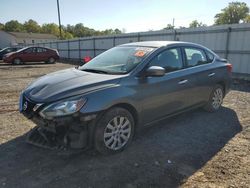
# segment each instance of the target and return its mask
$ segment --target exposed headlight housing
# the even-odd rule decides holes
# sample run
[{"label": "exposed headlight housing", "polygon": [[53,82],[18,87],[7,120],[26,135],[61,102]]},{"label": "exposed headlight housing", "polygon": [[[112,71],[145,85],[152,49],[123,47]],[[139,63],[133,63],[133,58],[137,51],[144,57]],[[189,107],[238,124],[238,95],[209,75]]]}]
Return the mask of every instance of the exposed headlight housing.
[{"label": "exposed headlight housing", "polygon": [[53,119],[54,117],[58,117],[72,114],[78,112],[85,104],[87,100],[86,98],[70,98],[72,99],[67,99],[53,103],[49,105],[42,109],[39,113],[43,118],[48,119]]}]

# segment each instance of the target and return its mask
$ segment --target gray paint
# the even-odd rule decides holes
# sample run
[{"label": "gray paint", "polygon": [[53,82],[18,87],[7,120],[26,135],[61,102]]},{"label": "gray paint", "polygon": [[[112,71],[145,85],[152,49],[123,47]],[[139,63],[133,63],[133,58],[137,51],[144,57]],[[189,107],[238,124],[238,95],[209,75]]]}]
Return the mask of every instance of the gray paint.
[{"label": "gray paint", "polygon": [[[137,44],[140,46],[154,46],[158,48],[154,51],[137,66],[134,70],[127,74],[123,75],[110,75],[90,73],[76,69],[69,69],[49,74],[40,78],[32,83],[25,89],[24,94],[27,98],[35,103],[43,103],[47,105],[56,101],[75,96],[80,96],[86,98],[87,102],[80,111],[83,114],[98,113],[118,104],[125,104],[130,105],[135,109],[138,114],[138,118],[141,124],[146,125],[158,119],[192,107],[204,105],[209,100],[209,96],[216,83],[221,83],[224,87],[227,94],[231,81],[230,74],[227,69],[225,62],[220,61],[219,57],[215,55],[215,60],[211,63],[188,68],[168,73],[161,77],[149,77],[141,76],[150,61],[156,55],[162,51],[170,47],[176,47],[187,46],[203,48],[201,45],[177,42],[143,42]],[[182,85],[178,83],[184,79],[188,79],[187,83]],[[207,75],[214,73],[213,78]],[[127,45],[137,45],[135,43]]]}]

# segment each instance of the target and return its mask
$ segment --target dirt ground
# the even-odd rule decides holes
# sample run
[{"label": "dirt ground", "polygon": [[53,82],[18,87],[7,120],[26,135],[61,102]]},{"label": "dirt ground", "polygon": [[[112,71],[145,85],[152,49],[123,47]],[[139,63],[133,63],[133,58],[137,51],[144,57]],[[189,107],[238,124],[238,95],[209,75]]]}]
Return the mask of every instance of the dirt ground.
[{"label": "dirt ground", "polygon": [[25,143],[25,134],[35,125],[17,112],[19,93],[34,79],[47,73],[74,66],[66,64],[57,63],[52,65],[33,64],[18,66],[0,65],[0,187],[21,187],[25,188],[34,187],[77,187],[121,187],[128,188],[143,187],[225,187],[250,187],[250,84],[237,83],[226,97],[222,108],[217,113],[208,113],[198,109],[161,122],[154,126],[144,130],[137,135],[131,145],[123,152],[115,155],[103,156],[93,151],[70,152],[66,151],[48,150],[35,147]]}]

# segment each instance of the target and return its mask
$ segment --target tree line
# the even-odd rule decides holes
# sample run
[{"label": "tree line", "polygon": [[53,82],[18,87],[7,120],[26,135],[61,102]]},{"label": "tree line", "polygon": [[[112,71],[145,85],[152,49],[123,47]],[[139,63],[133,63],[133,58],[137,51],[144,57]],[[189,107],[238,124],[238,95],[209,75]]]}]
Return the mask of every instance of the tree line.
[{"label": "tree line", "polygon": [[[234,2],[230,2],[228,5],[228,6],[221,10],[221,12],[215,15],[214,18],[214,25],[231,24],[246,23],[250,23],[250,19],[249,8],[246,3],[242,2],[236,2],[238,1]],[[207,26],[207,25],[197,20],[193,20],[189,25],[189,28],[203,27]],[[169,24],[163,29],[174,29],[174,26],[170,24]],[[181,27],[179,28],[183,28],[185,27]]]},{"label": "tree line", "polygon": [[[53,23],[45,23],[47,24],[40,25],[34,20],[30,19],[22,24],[16,20],[12,20],[3,24],[0,23],[0,30],[3,30],[9,32],[24,32],[53,34],[59,38],[60,36],[60,32],[59,27],[57,24]],[[68,24],[67,26],[62,26],[62,39],[71,39],[77,37],[81,37],[96,36],[103,35],[120,34],[123,32],[122,31],[118,29],[107,29],[102,31],[96,30],[86,27],[81,23],[77,23],[79,24],[73,25]]]}]

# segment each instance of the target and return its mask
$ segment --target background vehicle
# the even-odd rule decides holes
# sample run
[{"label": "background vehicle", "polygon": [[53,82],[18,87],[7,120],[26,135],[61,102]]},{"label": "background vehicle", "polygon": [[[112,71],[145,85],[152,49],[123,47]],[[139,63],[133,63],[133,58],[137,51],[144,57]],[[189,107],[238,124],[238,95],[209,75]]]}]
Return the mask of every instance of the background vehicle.
[{"label": "background vehicle", "polygon": [[39,62],[43,61],[47,63],[55,63],[55,61],[59,59],[59,54],[57,50],[49,49],[51,48],[39,47],[27,47],[12,53],[6,54],[3,59],[4,61],[5,62],[15,64],[21,64],[24,62]]},{"label": "background vehicle", "polygon": [[232,66],[209,49],[193,43],[169,41],[154,41],[152,42],[142,42],[126,44],[113,48],[96,57],[86,64],[76,69],[69,69],[50,74],[40,78],[26,88],[20,97],[20,111],[27,117],[33,120],[39,126],[29,134],[28,142],[41,146],[54,147],[59,144],[70,148],[84,148],[93,146],[101,153],[114,153],[123,150],[131,141],[136,130],[154,123],[167,117],[175,115],[193,108],[203,107],[208,111],[212,112],[219,109],[230,87]]},{"label": "background vehicle", "polygon": [[90,56],[86,56],[82,58],[81,63],[82,65],[87,63],[93,58]]},{"label": "background vehicle", "polygon": [[1,50],[0,51],[0,60],[2,60],[4,55],[8,53],[14,52],[20,49],[21,48],[13,47],[9,47],[5,48]]}]

